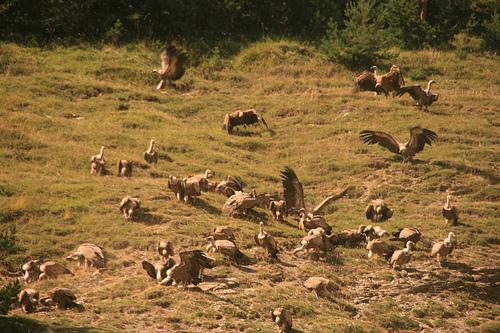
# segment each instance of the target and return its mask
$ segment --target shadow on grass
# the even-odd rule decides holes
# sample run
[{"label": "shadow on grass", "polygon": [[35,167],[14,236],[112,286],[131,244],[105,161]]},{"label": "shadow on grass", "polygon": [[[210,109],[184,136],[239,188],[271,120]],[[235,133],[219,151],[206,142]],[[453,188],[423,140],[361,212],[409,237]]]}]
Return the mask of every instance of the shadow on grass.
[{"label": "shadow on grass", "polygon": [[77,333],[106,332],[106,330],[98,329],[91,327],[74,327],[62,325],[50,325],[43,324],[37,321],[32,319],[14,316],[0,316],[0,332],[19,333],[50,333],[54,332],[59,333]]},{"label": "shadow on grass", "polygon": [[163,223],[164,221],[162,217],[149,213],[149,209],[147,208],[142,208],[137,212],[135,213],[132,221],[134,222],[138,222],[143,223],[149,225],[154,225]]},{"label": "shadow on grass", "polygon": [[200,208],[212,215],[221,215],[221,210],[220,210],[215,207],[211,205],[206,201],[202,199],[198,198],[195,198],[195,200],[193,204],[196,208]]},{"label": "shadow on grass", "polygon": [[434,161],[430,164],[449,169],[454,169],[460,172],[466,173],[474,175],[478,175],[488,180],[491,184],[495,185],[500,183],[500,177],[493,172],[487,170],[483,170],[475,167],[468,166],[464,164],[455,163],[447,161]]}]

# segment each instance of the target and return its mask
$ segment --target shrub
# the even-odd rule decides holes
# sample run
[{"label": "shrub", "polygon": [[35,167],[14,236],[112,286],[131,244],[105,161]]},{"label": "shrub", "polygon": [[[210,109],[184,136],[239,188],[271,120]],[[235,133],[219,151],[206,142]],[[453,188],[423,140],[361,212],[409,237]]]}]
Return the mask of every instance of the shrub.
[{"label": "shrub", "polygon": [[112,27],[107,31],[105,35],[107,39],[111,41],[114,45],[118,45],[119,42],[122,37],[123,33],[123,26],[120,20],[121,19],[117,19]]},{"label": "shrub", "polygon": [[17,297],[21,290],[21,285],[19,281],[15,280],[15,281],[8,284],[3,287],[0,291],[0,315],[6,315],[8,312],[12,304],[16,302]]},{"label": "shrub", "polygon": [[485,22],[484,27],[485,25],[485,31],[483,35],[483,38],[485,41],[486,46],[490,49],[495,50],[500,50],[500,13],[495,12],[489,21]]},{"label": "shrub", "polygon": [[475,52],[479,51],[481,49],[483,42],[481,38],[470,36],[464,33],[460,33],[455,35],[451,43],[455,49],[456,52],[459,59],[464,60],[468,53]]},{"label": "shrub", "polygon": [[1,228],[4,230],[0,230],[0,253],[10,253],[14,252],[17,239],[16,232],[16,228],[15,224],[13,224],[8,227]]}]

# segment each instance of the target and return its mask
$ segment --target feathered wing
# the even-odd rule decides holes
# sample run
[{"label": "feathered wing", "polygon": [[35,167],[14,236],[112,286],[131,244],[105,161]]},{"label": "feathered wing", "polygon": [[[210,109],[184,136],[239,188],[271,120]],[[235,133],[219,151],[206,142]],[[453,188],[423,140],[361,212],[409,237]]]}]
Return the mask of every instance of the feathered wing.
[{"label": "feathered wing", "polygon": [[170,65],[168,74],[168,78],[169,78],[173,81],[175,81],[179,79],[183,76],[185,72],[185,68],[188,58],[187,54],[185,52],[181,51],[175,54],[172,59]]},{"label": "feathered wing", "polygon": [[326,198],[314,208],[312,212],[315,214],[319,213],[330,203],[342,197],[347,194],[350,189],[352,189],[352,186],[349,186],[344,189],[338,193],[330,196]]},{"label": "feathered wing", "polygon": [[366,91],[377,91],[375,87],[377,82],[375,77],[373,73],[369,71],[365,71],[357,77],[353,91],[353,92]]},{"label": "feathered wing", "polygon": [[407,145],[407,149],[415,153],[423,151],[425,144],[432,145],[432,141],[437,139],[438,135],[434,132],[430,130],[418,126],[411,128],[410,133],[410,139]]},{"label": "feathered wing", "polygon": [[156,270],[154,266],[154,265],[147,261],[142,261],[142,267],[150,277],[156,280]]},{"label": "feathered wing", "polygon": [[398,154],[399,152],[399,144],[390,134],[379,131],[365,130],[360,133],[360,137],[363,141],[365,143],[369,145],[378,143],[381,146],[386,148],[392,152]]},{"label": "feathered wing", "polygon": [[374,211],[374,206],[371,204],[369,204],[366,208],[365,210],[365,214],[367,219],[371,219],[373,215]]},{"label": "feathered wing", "polygon": [[265,238],[263,240],[263,245],[268,251],[273,258],[276,258],[277,256],[278,251],[276,242],[272,236],[268,234],[267,234]]},{"label": "feathered wing", "polygon": [[118,160],[117,167],[118,165],[118,175],[121,175],[121,171],[123,166],[122,161],[123,160]]},{"label": "feathered wing", "polygon": [[124,197],[120,203],[120,209],[121,211],[128,202],[129,202],[130,198],[131,197],[127,196],[125,197]]},{"label": "feathered wing", "polygon": [[422,97],[420,96],[425,95],[425,91],[418,85],[414,85],[412,86],[408,86],[402,87],[393,95],[400,97],[407,93],[415,100],[417,101]]},{"label": "feathered wing", "polygon": [[296,212],[301,209],[305,208],[303,187],[295,173],[294,170],[286,166],[281,172],[280,176],[281,176],[285,199],[288,211],[294,211]]},{"label": "feathered wing", "polygon": [[186,271],[190,276],[193,281],[188,281],[196,285],[200,282],[200,275],[203,268],[207,268],[209,269],[215,267],[215,263],[214,259],[208,257],[206,253],[200,250],[192,250],[190,251],[184,251],[179,253],[181,265],[185,266]]}]

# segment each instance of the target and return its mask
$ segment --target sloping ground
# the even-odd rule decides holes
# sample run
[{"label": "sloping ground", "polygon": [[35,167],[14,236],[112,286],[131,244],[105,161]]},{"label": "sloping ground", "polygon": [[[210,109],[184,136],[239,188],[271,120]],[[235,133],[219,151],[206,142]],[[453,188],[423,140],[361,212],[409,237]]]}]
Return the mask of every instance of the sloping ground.
[{"label": "sloping ground", "polygon": [[[210,58],[198,67],[190,69],[177,90],[153,91],[158,79],[149,71],[158,65],[157,53],[140,46],[95,49],[90,47],[42,49],[25,48],[10,44],[0,44],[0,185],[0,222],[2,227],[17,224],[19,250],[2,258],[2,282],[8,282],[7,271],[16,271],[29,257],[60,261],[80,243],[90,241],[103,246],[109,258],[107,269],[97,276],[74,268],[76,275],[32,284],[43,293],[55,286],[70,287],[85,305],[87,311],[43,311],[24,316],[18,309],[0,319],[0,326],[30,327],[31,331],[120,332],[275,332],[275,326],[269,318],[271,309],[282,305],[291,308],[297,332],[499,332],[499,273],[500,128],[499,57],[472,57],[460,62],[454,54],[428,51],[401,54],[398,60],[408,84],[436,80],[440,100],[426,113],[418,111],[408,97],[399,99],[376,97],[370,93],[350,94],[355,74],[321,59],[312,48],[288,41],[257,43],[233,59]],[[442,240],[452,229],[460,245],[451,258],[452,264],[440,269],[421,244],[406,272],[393,272],[382,259],[367,260],[365,249],[337,249],[324,260],[313,257],[295,258],[288,253],[303,237],[290,216],[286,225],[273,223],[269,213],[259,209],[254,220],[227,218],[219,212],[226,198],[215,194],[205,194],[192,206],[180,204],[166,188],[167,175],[184,176],[210,168],[219,180],[227,174],[240,177],[258,192],[282,190],[278,173],[285,165],[294,168],[305,187],[306,201],[310,206],[349,183],[356,186],[355,193],[334,203],[325,216],[336,232],[364,223],[364,208],[369,200],[382,195],[396,211],[394,217],[382,226],[390,231],[406,226],[418,226],[429,240]],[[154,246],[159,238],[174,240],[176,250],[204,248],[206,237],[215,225],[230,225],[237,230],[237,242],[244,253],[259,259],[257,264],[241,268],[225,262],[207,273],[201,290],[157,286],[140,268],[141,260],[159,260]],[[386,130],[403,141],[415,124],[437,131],[440,140],[420,154],[412,164],[404,164],[383,148],[363,146],[357,134],[364,129]],[[231,137],[221,130],[224,113],[255,106],[277,133],[273,136],[258,127],[244,128]],[[113,175],[98,178],[89,174],[89,158],[106,144],[106,160],[130,159],[137,163],[130,181]],[[252,240],[261,219],[280,244],[282,263],[268,262]],[[313,275],[325,276],[339,286],[339,293],[328,299],[318,299],[301,285]],[[137,222],[125,222],[116,207],[126,193],[141,198],[145,211]],[[461,212],[461,225],[445,229],[441,211],[447,192],[453,193]],[[152,137],[160,144],[160,163],[153,169],[143,162],[142,155]]]}]

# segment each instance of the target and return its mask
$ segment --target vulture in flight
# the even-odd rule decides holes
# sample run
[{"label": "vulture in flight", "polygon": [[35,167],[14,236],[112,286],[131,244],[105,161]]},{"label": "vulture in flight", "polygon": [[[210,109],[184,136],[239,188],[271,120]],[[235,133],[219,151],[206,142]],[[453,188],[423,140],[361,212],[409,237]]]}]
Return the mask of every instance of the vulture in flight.
[{"label": "vulture in flight", "polygon": [[437,83],[433,80],[429,80],[426,90],[422,89],[420,85],[405,86],[400,88],[394,95],[400,97],[407,93],[416,101],[416,105],[421,110],[427,111],[427,108],[434,102],[438,100],[439,94],[431,94],[430,90],[432,84]]},{"label": "vulture in flight", "polygon": [[326,234],[331,234],[331,227],[327,225],[325,219],[321,216],[319,214],[329,203],[340,198],[346,194],[349,189],[349,187],[336,194],[327,197],[312,210],[307,209],[305,205],[303,187],[293,169],[286,167],[281,172],[281,177],[286,205],[288,212],[294,213],[298,214],[300,219],[299,224],[299,228],[304,229],[304,227],[308,229],[313,229],[319,227],[325,229]]},{"label": "vulture in flight", "polygon": [[185,52],[177,50],[177,48],[173,45],[168,45],[163,51],[160,55],[161,67],[162,68],[153,70],[154,73],[158,73],[161,80],[156,89],[159,90],[167,86],[171,86],[174,84],[171,82],[178,80],[183,76],[185,72],[185,68],[188,58],[187,54]]},{"label": "vulture in flight", "polygon": [[404,144],[398,142],[389,134],[381,131],[365,130],[360,133],[360,136],[363,142],[369,145],[376,143],[396,154],[403,156],[403,162],[411,161],[415,155],[423,150],[427,143],[430,147],[433,141],[437,139],[438,135],[432,131],[418,126],[410,129],[410,139]]},{"label": "vulture in flight", "polygon": [[215,259],[208,257],[206,253],[200,250],[193,250],[189,251],[184,251],[179,253],[180,259],[180,263],[175,265],[167,271],[167,277],[159,284],[166,285],[174,281],[176,285],[181,285],[185,288],[191,284],[196,285],[202,282],[202,271],[206,268],[210,269],[215,267]]}]

